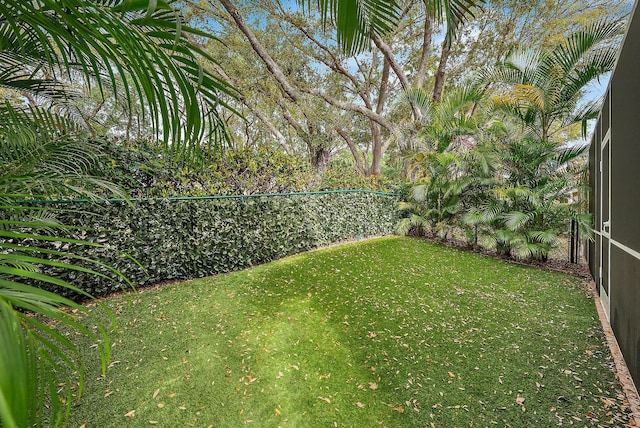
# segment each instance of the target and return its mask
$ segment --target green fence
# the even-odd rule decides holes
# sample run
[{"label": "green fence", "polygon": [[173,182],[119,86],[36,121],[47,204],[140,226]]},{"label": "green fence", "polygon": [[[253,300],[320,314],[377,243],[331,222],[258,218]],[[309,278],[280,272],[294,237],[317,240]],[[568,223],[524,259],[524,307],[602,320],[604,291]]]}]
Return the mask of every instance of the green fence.
[{"label": "green fence", "polygon": [[[128,201],[116,199],[95,203],[80,200],[40,201],[35,204],[50,206],[59,210],[59,218],[64,224],[80,227],[69,232],[73,238],[99,243],[101,247],[84,246],[64,243],[52,243],[58,248],[101,261],[118,269],[138,287],[166,281],[206,276],[237,270],[336,242],[392,233],[397,220],[397,207],[398,195],[371,191],[328,191],[299,193],[175,198],[132,199]],[[122,284],[79,272],[61,270],[53,273],[98,296],[119,290]],[[128,254],[139,262],[143,269],[121,253]]]}]

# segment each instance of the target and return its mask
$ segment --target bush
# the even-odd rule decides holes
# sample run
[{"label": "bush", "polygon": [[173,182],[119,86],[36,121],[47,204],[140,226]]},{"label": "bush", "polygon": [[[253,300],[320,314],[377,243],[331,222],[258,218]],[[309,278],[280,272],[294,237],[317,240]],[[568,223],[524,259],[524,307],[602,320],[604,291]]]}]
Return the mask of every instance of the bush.
[{"label": "bush", "polygon": [[313,188],[314,175],[307,161],[300,157],[291,156],[272,148],[262,147],[255,149],[225,149],[208,154],[202,159],[192,164],[180,164],[168,158],[161,148],[145,141],[130,143],[114,140],[107,140],[98,142],[103,154],[102,167],[94,173],[118,185],[133,197],[163,197],[281,193],[306,191]]},{"label": "bush", "polygon": [[[360,237],[391,234],[397,219],[397,198],[391,195],[359,191],[345,192],[326,192],[318,194],[294,194],[284,197],[264,197],[144,199],[131,202],[115,201],[100,206],[78,202],[55,205],[63,210],[59,218],[64,224],[81,227],[71,232],[73,238],[102,244],[102,247],[83,246],[71,243],[52,243],[58,248],[93,259],[98,259],[122,272],[137,287],[172,280],[200,277],[241,269],[328,244]],[[111,281],[79,272],[59,269],[54,275],[75,284],[96,297],[120,290],[123,280]],[[124,252],[139,261],[144,269],[118,252]],[[55,292],[68,295],[68,291],[60,289]],[[104,274],[111,274],[106,268]]]}]

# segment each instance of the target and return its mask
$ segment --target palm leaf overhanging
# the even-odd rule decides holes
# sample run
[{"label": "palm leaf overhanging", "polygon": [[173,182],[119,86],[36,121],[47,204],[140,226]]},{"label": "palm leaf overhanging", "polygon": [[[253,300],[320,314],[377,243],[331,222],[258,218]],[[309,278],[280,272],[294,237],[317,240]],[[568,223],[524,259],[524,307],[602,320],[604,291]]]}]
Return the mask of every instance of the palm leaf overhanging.
[{"label": "palm leaf overhanging", "polygon": [[198,59],[215,60],[189,41],[187,36],[207,36],[198,30],[185,25],[170,1],[85,0],[31,1],[14,1],[0,2],[0,38],[2,45],[0,52],[0,87],[15,89],[23,93],[32,93],[54,104],[62,104],[79,93],[70,89],[79,81],[86,89],[96,85],[103,95],[110,91],[114,92],[115,98],[129,107],[138,100],[142,103],[141,110],[149,119],[164,141],[171,144],[174,150],[187,150],[188,142],[193,149],[199,141],[220,141],[225,132],[218,110],[223,104],[221,96],[232,92],[227,84],[200,66]]},{"label": "palm leaf overhanging", "polygon": [[95,200],[119,189],[91,174],[99,161],[98,147],[88,140],[88,123],[73,109],[73,101],[90,89],[97,89],[105,97],[112,97],[129,111],[135,106],[148,117],[157,136],[175,156],[186,158],[197,155],[200,144],[210,141],[217,143],[226,137],[219,109],[227,107],[221,99],[233,93],[232,88],[199,65],[201,59],[214,60],[190,42],[190,38],[207,35],[184,25],[171,0],[2,0],[0,4],[0,88],[5,100],[0,106],[0,423],[2,427],[55,426],[62,424],[72,405],[82,394],[83,366],[71,341],[50,326],[50,322],[67,324],[70,328],[93,337],[99,345],[104,372],[110,349],[106,329],[98,323],[96,330],[85,328],[65,307],[90,316],[84,307],[51,291],[61,287],[84,297],[90,297],[73,284],[60,280],[53,272],[60,269],[75,270],[128,283],[117,271],[99,262],[76,255],[66,246],[97,245],[68,237],[69,228],[55,219],[60,211],[46,209],[24,201],[81,195]]},{"label": "palm leaf overhanging", "polygon": [[[330,21],[336,28],[338,44],[349,54],[359,53],[367,47],[372,37],[381,36],[395,28],[402,11],[398,1],[394,0],[298,0],[298,4],[308,9],[316,7],[324,21],[325,27]],[[446,23],[447,35],[450,40],[458,28],[460,23],[473,16],[473,9],[483,4],[485,0],[429,0],[424,2],[429,14],[433,16],[440,22]]]}]

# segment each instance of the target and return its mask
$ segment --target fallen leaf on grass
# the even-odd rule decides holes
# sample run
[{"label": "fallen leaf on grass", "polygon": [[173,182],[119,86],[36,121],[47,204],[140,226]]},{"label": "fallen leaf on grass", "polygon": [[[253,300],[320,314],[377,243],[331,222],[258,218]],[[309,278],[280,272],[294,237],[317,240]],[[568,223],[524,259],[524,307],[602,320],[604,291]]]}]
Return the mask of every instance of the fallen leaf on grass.
[{"label": "fallen leaf on grass", "polygon": [[175,397],[176,395],[176,393],[172,393],[168,395],[167,398],[171,398],[170,399]]},{"label": "fallen leaf on grass", "polygon": [[357,407],[362,408],[364,408],[366,405],[360,402],[356,402],[358,403],[355,403]]},{"label": "fallen leaf on grass", "polygon": [[160,389],[157,389],[153,394],[153,395],[154,400],[159,394],[160,393]]},{"label": "fallen leaf on grass", "polygon": [[164,403],[158,403],[157,406],[159,408],[163,408],[165,406]]},{"label": "fallen leaf on grass", "polygon": [[133,411],[130,411],[123,416],[127,417],[134,417],[135,415],[135,410],[131,410]]},{"label": "fallen leaf on grass", "polygon": [[393,410],[398,412],[399,413],[404,413],[404,407],[400,406],[397,406],[397,408],[394,404],[390,403],[382,403],[385,404],[390,408]]},{"label": "fallen leaf on grass", "polygon": [[281,415],[281,411],[277,408],[275,410],[275,415],[279,416]]},{"label": "fallen leaf on grass", "polygon": [[154,425],[159,423],[158,421],[150,420],[149,423],[150,424]]},{"label": "fallen leaf on grass", "polygon": [[370,382],[369,387],[372,390],[377,390],[378,388],[378,384],[374,382]]},{"label": "fallen leaf on grass", "polygon": [[330,399],[328,398],[320,397],[316,397],[319,399],[328,402],[326,403],[331,403]]},{"label": "fallen leaf on grass", "polygon": [[518,397],[517,396],[516,401],[519,405],[523,405],[523,404],[525,400],[525,398],[523,397]]},{"label": "fallen leaf on grass", "polygon": [[608,408],[614,405],[615,404],[615,400],[608,398],[603,398],[601,397],[600,399],[603,403],[605,406],[605,408]]}]

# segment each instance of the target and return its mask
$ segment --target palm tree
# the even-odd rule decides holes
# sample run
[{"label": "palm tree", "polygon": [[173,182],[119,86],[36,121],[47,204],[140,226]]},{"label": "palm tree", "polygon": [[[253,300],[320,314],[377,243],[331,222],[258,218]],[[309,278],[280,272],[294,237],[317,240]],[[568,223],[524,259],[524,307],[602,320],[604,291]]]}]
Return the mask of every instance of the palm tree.
[{"label": "palm tree", "polygon": [[551,51],[516,48],[509,53],[505,60],[482,74],[481,79],[488,84],[497,84],[499,93],[493,99],[493,109],[517,120],[540,141],[548,141],[559,135],[570,126],[582,122],[584,132],[586,120],[594,118],[599,110],[595,103],[584,106],[580,105],[586,87],[595,80],[612,70],[615,63],[617,51],[615,44],[611,43],[612,39],[621,34],[623,27],[620,23],[597,22],[572,34]]},{"label": "palm tree", "polygon": [[[0,107],[0,314],[0,426],[9,427],[62,424],[74,401],[82,392],[82,364],[71,341],[50,327],[47,320],[61,322],[85,334],[96,335],[78,323],[65,307],[86,313],[83,307],[50,291],[33,286],[35,282],[66,288],[85,295],[80,289],[47,273],[46,268],[69,269],[122,279],[114,269],[45,244],[53,242],[95,246],[65,237],[66,227],[56,222],[54,213],[20,201],[81,194],[98,199],[97,187],[118,191],[108,183],[90,175],[97,158],[97,147],[86,141],[87,125],[75,112],[70,101],[82,95],[82,88],[98,88],[105,97],[109,94],[129,108],[140,99],[140,108],[149,118],[165,147],[177,156],[187,158],[196,155],[199,144],[213,136],[218,141],[225,137],[219,110],[225,107],[220,95],[233,93],[228,85],[200,67],[199,58],[214,60],[188,41],[187,36],[207,36],[196,30],[185,26],[172,1],[84,0],[1,0],[0,5],[0,87],[6,99]],[[109,346],[105,328],[99,325],[103,371],[109,355]]]},{"label": "palm tree", "polygon": [[571,181],[576,172],[568,170],[568,165],[584,151],[583,147],[562,147],[563,141],[575,125],[581,123],[585,134],[587,120],[594,118],[599,110],[597,102],[581,105],[586,88],[592,82],[612,70],[616,59],[615,37],[619,36],[623,27],[620,23],[597,22],[571,35],[550,51],[521,48],[512,49],[504,61],[480,75],[483,83],[493,85],[498,92],[491,101],[493,111],[501,115],[506,124],[514,124],[518,129],[515,138],[508,138],[507,143],[500,146],[502,169],[498,178],[502,184],[495,189],[494,197],[469,212],[465,217],[467,223],[491,225],[491,235],[499,252],[544,260],[557,241],[557,235],[563,228],[561,222],[574,215],[583,226],[588,219],[575,213],[575,207],[562,203],[568,190],[577,184]]},{"label": "palm tree", "polygon": [[409,212],[409,217],[401,219],[396,228],[397,232],[404,235],[411,233],[420,235],[426,233],[436,234],[440,239],[447,239],[450,230],[454,227],[462,207],[461,198],[466,189],[473,185],[476,181],[475,177],[463,175],[464,163],[463,156],[448,152],[442,153],[430,153],[422,155],[423,167],[425,177],[413,189],[410,202],[401,204],[401,209]]},{"label": "palm tree", "polygon": [[[558,149],[554,143],[521,138],[506,144],[496,146],[495,150],[500,159],[492,194],[479,204],[470,208],[463,216],[465,222],[470,225],[480,225],[489,227],[483,235],[494,243],[499,254],[542,260],[546,260],[551,249],[557,245],[557,235],[565,230],[567,218],[575,215],[575,206],[565,201],[568,190],[574,188],[577,174],[575,162],[585,151],[585,146]],[[585,219],[576,216],[580,221]]]}]

